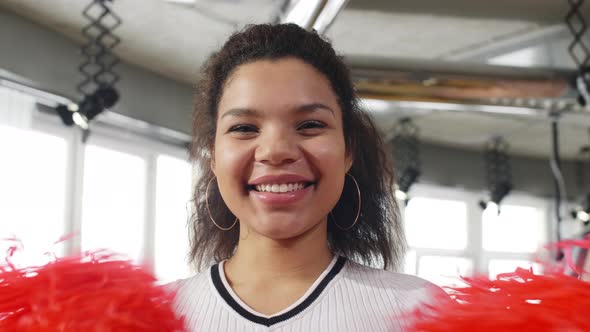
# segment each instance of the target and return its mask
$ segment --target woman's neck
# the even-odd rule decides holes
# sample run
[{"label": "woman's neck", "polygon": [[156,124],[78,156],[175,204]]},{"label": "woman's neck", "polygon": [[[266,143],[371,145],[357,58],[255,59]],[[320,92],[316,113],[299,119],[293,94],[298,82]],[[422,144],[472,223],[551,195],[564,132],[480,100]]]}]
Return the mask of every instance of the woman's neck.
[{"label": "woman's neck", "polygon": [[284,240],[276,240],[267,238],[252,232],[246,236],[241,237],[236,252],[232,258],[228,260],[224,266],[227,277],[234,283],[259,283],[269,281],[315,280],[325,269],[329,264],[333,257],[328,245],[326,221],[324,221],[312,229],[297,237]]}]

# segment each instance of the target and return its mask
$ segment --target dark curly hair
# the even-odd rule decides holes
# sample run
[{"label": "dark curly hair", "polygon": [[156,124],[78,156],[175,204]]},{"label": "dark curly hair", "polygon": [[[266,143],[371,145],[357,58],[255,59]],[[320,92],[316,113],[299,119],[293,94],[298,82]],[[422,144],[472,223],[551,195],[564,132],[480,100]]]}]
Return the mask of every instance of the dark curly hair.
[{"label": "dark curly hair", "polygon": [[[349,173],[357,180],[362,198],[362,207],[357,224],[345,232],[329,221],[327,230],[329,246],[334,254],[341,255],[362,263],[373,265],[382,264],[385,269],[397,268],[405,251],[406,243],[397,203],[394,197],[394,179],[393,168],[385,145],[369,116],[360,109],[348,69],[329,43],[316,33],[307,31],[294,24],[262,24],[248,26],[243,30],[232,35],[218,52],[212,55],[204,67],[203,75],[197,86],[196,102],[193,121],[193,138],[190,149],[191,157],[198,170],[193,199],[194,212],[190,219],[190,259],[199,269],[207,264],[229,258],[233,255],[239,239],[239,223],[229,231],[221,231],[211,222],[205,200],[205,192],[214,175],[210,167],[216,129],[218,106],[226,80],[241,65],[260,60],[274,60],[286,58],[297,58],[312,66],[327,77],[341,107],[346,150],[354,159]],[[332,211],[332,215],[341,224],[352,223],[351,216],[356,216],[357,192],[353,182],[347,178],[339,201]],[[230,227],[236,218],[222,201],[217,185],[209,188],[209,210],[219,225]]]}]

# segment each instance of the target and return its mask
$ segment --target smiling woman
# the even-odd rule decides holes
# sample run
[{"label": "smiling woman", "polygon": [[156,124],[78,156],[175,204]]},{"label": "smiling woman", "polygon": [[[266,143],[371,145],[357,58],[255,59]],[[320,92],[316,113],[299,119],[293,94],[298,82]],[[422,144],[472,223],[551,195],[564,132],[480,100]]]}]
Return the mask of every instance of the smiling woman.
[{"label": "smiling woman", "polygon": [[[233,35],[208,62],[198,86],[191,154],[200,170],[194,194],[194,214],[191,221],[191,259],[200,268],[214,264],[194,277],[174,283],[177,294],[176,305],[178,313],[185,316],[188,329],[197,331],[267,331],[396,331],[404,329],[400,314],[429,299],[430,284],[418,278],[385,271],[397,268],[405,250],[405,238],[393,193],[393,173],[384,144],[369,117],[359,109],[348,70],[329,43],[313,32],[289,25],[255,25]],[[382,270],[363,265],[381,266]]]}]

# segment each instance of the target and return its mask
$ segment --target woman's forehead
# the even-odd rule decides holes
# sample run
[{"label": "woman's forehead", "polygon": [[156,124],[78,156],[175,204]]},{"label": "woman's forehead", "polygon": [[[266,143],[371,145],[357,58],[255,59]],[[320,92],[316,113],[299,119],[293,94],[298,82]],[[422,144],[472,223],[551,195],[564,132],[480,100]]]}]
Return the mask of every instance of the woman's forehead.
[{"label": "woman's forehead", "polygon": [[252,109],[263,110],[269,108],[293,109],[303,105],[320,104],[334,111],[339,109],[337,98],[327,78],[312,66],[300,60],[293,58],[287,58],[276,60],[261,60],[239,66],[231,75],[224,86],[219,105],[220,117],[226,111],[234,109]]}]

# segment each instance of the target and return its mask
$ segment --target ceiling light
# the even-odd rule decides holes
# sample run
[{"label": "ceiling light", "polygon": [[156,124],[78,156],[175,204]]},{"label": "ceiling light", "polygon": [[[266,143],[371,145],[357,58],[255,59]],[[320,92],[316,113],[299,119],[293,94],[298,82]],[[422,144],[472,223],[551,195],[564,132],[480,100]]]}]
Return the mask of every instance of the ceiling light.
[{"label": "ceiling light", "polygon": [[501,137],[494,137],[487,143],[485,154],[486,180],[489,193],[489,199],[480,201],[479,205],[484,210],[491,206],[496,209],[498,214],[500,213],[500,204],[505,197],[511,192],[513,187],[512,183],[510,159],[507,152],[508,148],[507,142]]},{"label": "ceiling light", "polygon": [[576,218],[581,221],[585,223],[586,223],[590,222],[590,213],[581,209],[577,211],[576,212]]},{"label": "ceiling light", "polygon": [[89,128],[88,121],[84,115],[83,116],[80,112],[76,112],[72,114],[72,119],[74,123],[83,129],[86,130]]},{"label": "ceiling light", "polygon": [[408,197],[407,193],[398,189],[395,191],[395,195],[398,200],[404,202],[408,199]]},{"label": "ceiling light", "polygon": [[419,154],[419,150],[418,129],[408,117],[400,120],[393,130],[395,134],[392,140],[396,180],[397,187],[396,196],[401,200],[408,201],[408,193],[411,187],[418,179],[421,174],[421,162]]},{"label": "ceiling light", "polygon": [[72,112],[77,112],[79,109],[78,105],[74,103],[70,103],[67,105],[67,109]]}]

